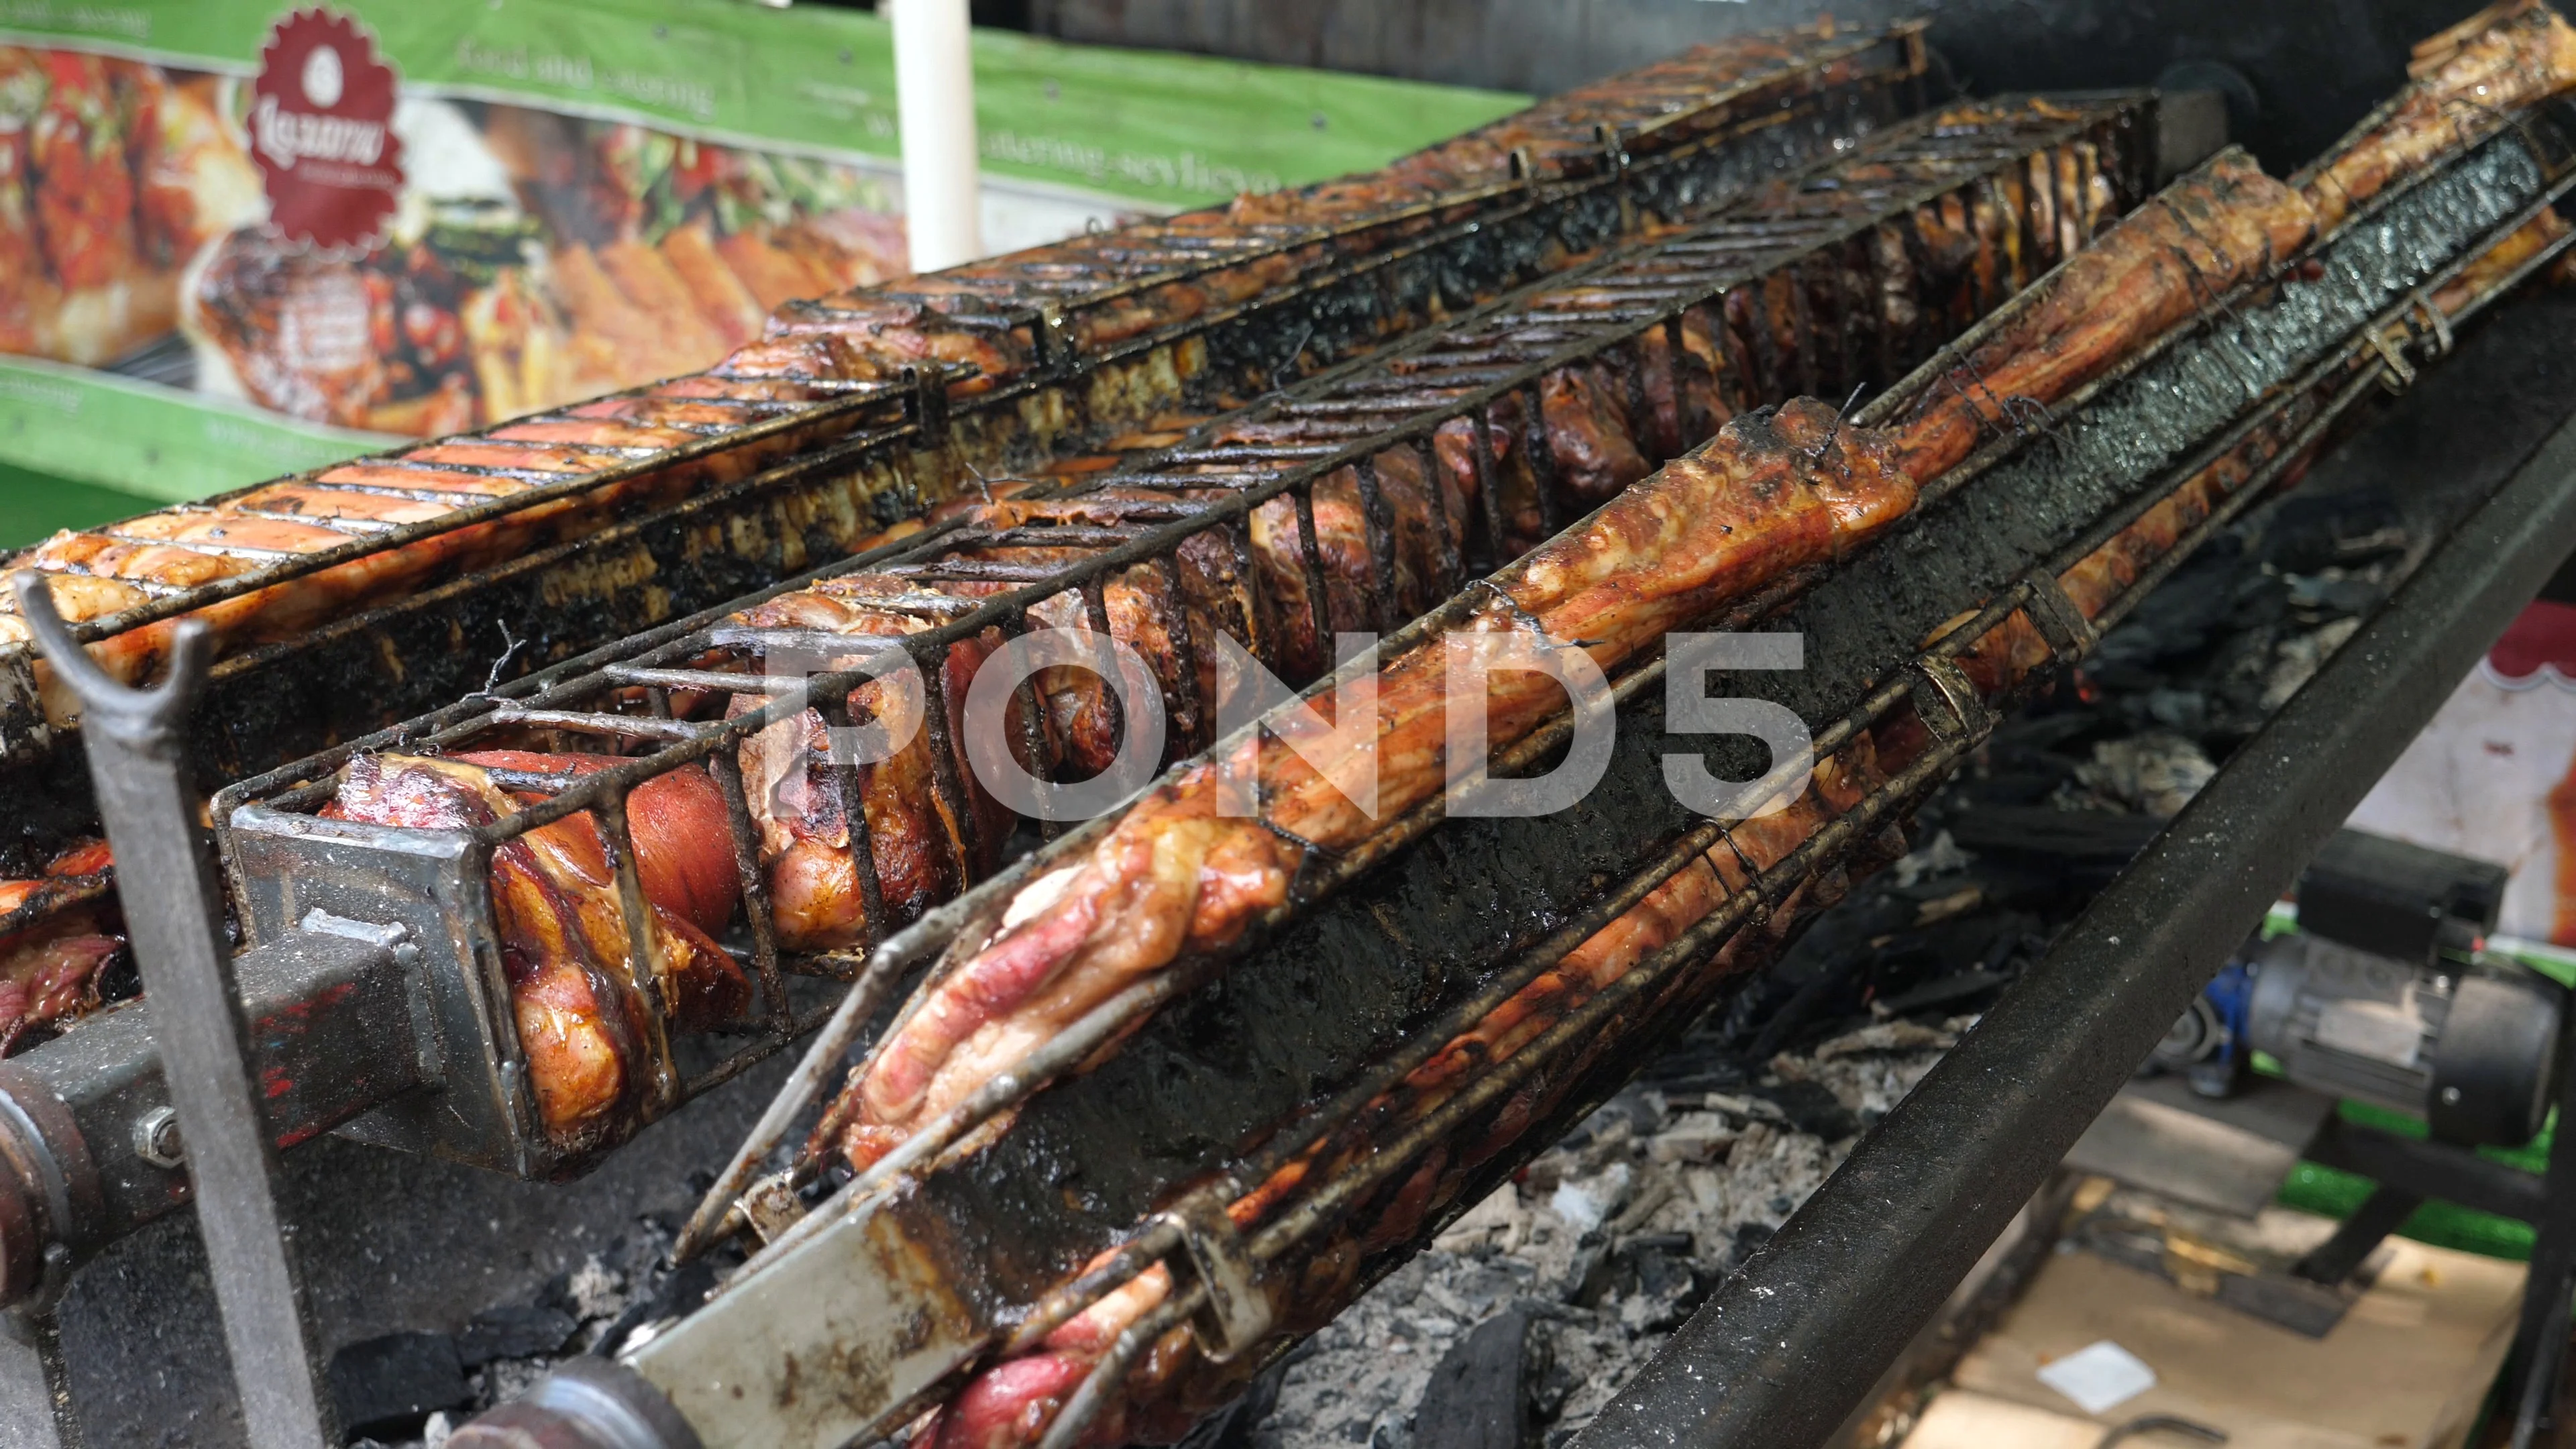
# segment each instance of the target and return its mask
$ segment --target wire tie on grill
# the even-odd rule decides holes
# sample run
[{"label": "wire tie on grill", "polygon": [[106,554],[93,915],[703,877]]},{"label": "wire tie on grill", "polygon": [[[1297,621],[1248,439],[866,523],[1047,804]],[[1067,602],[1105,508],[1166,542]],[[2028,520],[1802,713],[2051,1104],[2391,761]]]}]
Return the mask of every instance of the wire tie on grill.
[{"label": "wire tie on grill", "polygon": [[2070,664],[2090,653],[2099,639],[2090,621],[2066,594],[2056,575],[2043,568],[2026,577],[2025,609],[2060,664]]},{"label": "wire tie on grill", "polygon": [[489,668],[483,687],[459,703],[479,699],[488,699],[499,703],[502,697],[497,694],[503,672],[530,641],[513,637],[505,619],[496,622],[506,647]]},{"label": "wire tie on grill", "polygon": [[[1912,692],[1918,716],[1930,732],[1949,744],[1976,738],[1991,727],[1992,720],[1971,680],[1950,660],[1938,657],[1923,657],[1911,666],[1918,679]],[[1937,712],[1923,709],[1927,694],[1941,706]]]},{"label": "wire tie on grill", "polygon": [[2422,331],[2428,331],[2435,342],[2427,360],[2437,360],[2448,355],[2453,350],[2455,338],[2446,313],[2419,288],[2413,299],[2415,309],[2422,314],[2425,325]]},{"label": "wire tie on grill", "polygon": [[2384,387],[2392,394],[2401,394],[2414,384],[2416,373],[2414,367],[2406,361],[2401,351],[2387,339],[2385,335],[2374,328],[2364,333],[2370,348],[2377,353],[2384,365],[2381,379]]},{"label": "wire tie on grill", "polygon": [[1519,625],[1542,637],[1547,636],[1544,623],[1522,605],[1507,591],[1489,577],[1474,580],[1469,588],[1480,588],[1491,593]]},{"label": "wire tie on grill", "polygon": [[1252,1260],[1225,1206],[1211,1198],[1194,1197],[1159,1218],[1179,1231],[1184,1252],[1169,1262],[1175,1276],[1174,1297],[1193,1284],[1203,1290],[1203,1301],[1188,1323],[1202,1354],[1222,1364],[1258,1346],[1276,1321],[1268,1296],[1259,1289]]}]

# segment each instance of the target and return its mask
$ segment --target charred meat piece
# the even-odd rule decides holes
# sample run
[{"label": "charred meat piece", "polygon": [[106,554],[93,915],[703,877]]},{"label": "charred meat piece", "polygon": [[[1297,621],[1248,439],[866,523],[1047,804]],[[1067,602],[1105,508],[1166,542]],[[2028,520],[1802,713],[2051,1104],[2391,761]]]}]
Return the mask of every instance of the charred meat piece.
[{"label": "charred meat piece", "polygon": [[[1444,787],[1446,647],[1436,639],[1380,663],[1376,709],[1377,817],[1372,819],[1340,791],[1335,761],[1317,765],[1274,738],[1247,745],[1242,755],[1190,767],[1128,810],[1087,859],[1024,886],[1002,933],[940,975],[898,1031],[879,1046],[828,1115],[820,1143],[863,1165],[1067,1023],[1135,979],[1189,953],[1223,948],[1286,897],[1301,849],[1346,850]],[[1829,406],[1807,401],[1731,422],[1715,441],[1612,501],[1584,524],[1492,577],[1490,598],[1460,626],[1541,657],[1578,639],[1595,666],[1612,669],[1677,626],[1799,571],[1827,563],[1911,508],[1913,485],[1889,463],[1886,439],[1840,425]],[[1489,739],[1507,746],[1557,711],[1565,696],[1547,676],[1512,668],[1493,672],[1487,700]],[[1257,781],[1258,819],[1219,813],[1231,779]]]},{"label": "charred meat piece", "polygon": [[2502,0],[2415,47],[2409,68],[2412,84],[2369,116],[2325,158],[2293,179],[2316,214],[2320,230],[2329,230],[2399,180],[2455,146],[2495,130],[2513,110],[2576,84],[2576,29],[2539,0]]},{"label": "charred meat piece", "polygon": [[2031,429],[2045,421],[2048,407],[2104,372],[2147,339],[2196,314],[2212,298],[2264,272],[2309,241],[2316,231],[2312,214],[2299,193],[2266,176],[2240,151],[2229,151],[2148,202],[2101,241],[2066,263],[2045,290],[2025,294],[2007,320],[1967,353],[1922,399],[1901,430],[1899,459],[1908,473],[1921,480],[1935,479],[1968,457],[1982,441]]},{"label": "charred meat piece", "polygon": [[[589,814],[576,814],[503,841],[492,852],[493,901],[518,1034],[543,1127],[554,1141],[570,1150],[614,1124],[618,1115],[668,1092],[653,1070],[656,1028],[643,992],[648,969],[631,959],[628,930],[602,836]],[[749,984],[739,965],[695,922],[729,916],[733,902],[709,883],[732,872],[723,802],[702,771],[685,770],[638,787],[629,800],[631,828],[653,915],[648,927],[670,1018],[681,1029],[707,1029],[734,1018],[749,1000]],[[576,774],[602,767],[599,759],[498,752],[480,757],[362,756],[352,762],[326,816],[408,828],[453,830],[495,824],[524,804],[492,780],[491,768]]]},{"label": "charred meat piece", "polygon": [[101,978],[106,966],[127,948],[114,903],[100,898],[112,860],[105,841],[80,841],[46,862],[40,877],[0,882],[0,1057],[4,1057],[83,1017],[102,1005]]}]

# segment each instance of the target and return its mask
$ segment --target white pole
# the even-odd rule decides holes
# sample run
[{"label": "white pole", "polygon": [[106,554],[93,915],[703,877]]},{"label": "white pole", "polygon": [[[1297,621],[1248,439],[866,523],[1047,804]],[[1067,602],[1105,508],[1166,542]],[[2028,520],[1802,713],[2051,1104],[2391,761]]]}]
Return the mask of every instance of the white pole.
[{"label": "white pole", "polygon": [[911,264],[916,272],[931,272],[981,257],[980,187],[967,0],[886,0],[882,7],[892,26]]}]

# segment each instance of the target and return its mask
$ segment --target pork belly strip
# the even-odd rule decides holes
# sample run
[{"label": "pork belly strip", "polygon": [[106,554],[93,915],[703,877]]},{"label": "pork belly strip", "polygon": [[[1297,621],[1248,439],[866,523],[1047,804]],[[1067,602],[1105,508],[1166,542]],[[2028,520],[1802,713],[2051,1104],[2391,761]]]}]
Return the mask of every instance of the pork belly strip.
[{"label": "pork belly strip", "polygon": [[[1280,900],[1302,854],[1290,840],[1337,852],[1366,841],[1375,825],[1292,751],[1272,740],[1245,762],[1261,783],[1262,821],[1218,818],[1216,769],[1199,766],[1133,805],[1086,861],[1023,888],[1011,928],[938,978],[860,1070],[824,1122],[852,1162],[870,1162],[1034,1044],[1138,976],[1188,953],[1219,949]],[[1808,399],[1729,423],[1716,440],[1626,491],[1582,524],[1500,573],[1465,629],[1522,636],[1534,649],[1577,639],[1605,670],[1798,568],[1831,560],[1911,507],[1917,482],[1969,453],[1990,415],[1936,394],[1902,427],[1881,434],[1838,425],[1830,408]],[[2016,310],[1981,350],[1986,369],[2059,397],[2198,308],[2211,276],[2173,260],[2197,235],[2238,239],[2226,262],[2239,271],[2308,235],[2303,203],[2239,158],[2228,158],[2180,182],[2059,272],[2049,295]],[[1446,778],[1441,648],[1434,644],[1381,664],[1377,740],[1381,818],[1392,818],[1438,792]],[[1564,697],[1541,675],[1497,673],[1488,736],[1501,748],[1528,731]],[[2203,240],[2199,257],[2212,269],[2224,263]]]},{"label": "pork belly strip", "polygon": [[[1747,821],[1482,1018],[1342,1125],[1227,1208],[1233,1224],[1248,1235],[1268,1223],[1310,1183],[1322,1183],[1367,1162],[1385,1144],[1447,1103],[1484,1072],[1528,1049],[1542,1034],[1690,930],[1881,784],[1903,760],[1884,761],[1866,731],[1818,766],[1804,793],[1775,814]],[[1570,1060],[1551,1064],[1496,1110],[1474,1138],[1436,1148],[1265,1280],[1277,1337],[1301,1337],[1325,1326],[1358,1289],[1370,1260],[1407,1241],[1478,1179],[1479,1171],[1558,1111],[1615,1043],[1607,1039]],[[915,1449],[1008,1449],[1033,1443],[1122,1333],[1165,1300],[1172,1284],[1159,1264],[1057,1328],[1035,1350],[981,1370],[907,1441]],[[1256,1350],[1216,1364],[1179,1328],[1161,1338],[1137,1360],[1083,1444],[1166,1443],[1181,1438],[1201,1416],[1231,1400],[1269,1355]],[[1705,960],[1676,976],[1641,1017],[1702,1000],[1720,980],[1762,965],[1799,924],[1846,894],[1853,877],[1903,853],[1903,841],[1890,830],[1855,862],[1828,866],[1793,888],[1763,919],[1734,933]],[[1918,749],[1922,736],[1899,729],[1899,737]]]},{"label": "pork belly strip", "polygon": [[[288,556],[325,551],[390,527],[421,523],[621,464],[644,464],[635,476],[375,552],[99,640],[88,647],[104,668],[128,683],[157,677],[179,617],[208,624],[220,654],[299,636],[340,618],[592,532],[639,509],[657,508],[733,482],[827,441],[852,424],[835,418],[787,428],[747,444],[653,467],[653,454],[737,431],[762,415],[737,409],[730,427],[679,421],[696,414],[654,411],[653,402],[697,403],[743,391],[758,399],[812,395],[811,382],[865,376],[871,368],[836,341],[805,341],[746,349],[746,376],[716,374],[649,391],[612,416],[593,406],[516,422],[481,437],[430,442],[389,458],[356,461],[198,506],[167,510],[94,530],[60,533],[12,562],[45,572],[57,607],[71,623],[116,614],[172,590],[214,585]],[[0,600],[0,646],[32,641],[12,599]],[[77,715],[77,706],[40,665],[49,715],[59,724]]]},{"label": "pork belly strip", "polygon": [[[494,847],[490,872],[495,915],[516,1028],[542,1126],[556,1146],[573,1152],[615,1128],[624,1115],[666,1098],[676,1084],[660,1080],[652,1065],[661,1059],[602,834],[585,812],[538,827]],[[693,767],[645,783],[629,797],[630,828],[653,919],[648,924],[673,1025],[702,1031],[735,1018],[750,998],[749,984],[738,963],[705,934],[700,921],[724,922],[734,902],[718,881],[733,876],[725,806],[712,781]],[[597,757],[495,752],[446,758],[397,755],[361,756],[352,761],[325,816],[416,829],[457,830],[494,824],[537,796],[513,797],[489,773],[494,767],[580,775],[611,762]]]},{"label": "pork belly strip", "polygon": [[2394,182],[2453,147],[2494,132],[2514,110],[2576,84],[2576,29],[2540,0],[2503,0],[2415,47],[2407,88],[2365,120],[2324,158],[2294,178],[2316,214],[2321,229],[2331,229]]},{"label": "pork belly strip", "polygon": [[2299,193],[2263,174],[2249,156],[2232,148],[2156,196],[2035,289],[2016,299],[1995,329],[1920,396],[1899,429],[1899,464],[1920,481],[1937,478],[1968,457],[1981,441],[2034,427],[2050,406],[2109,369],[2148,339],[2197,314],[2213,299],[2265,273],[2316,235],[2315,217]]}]

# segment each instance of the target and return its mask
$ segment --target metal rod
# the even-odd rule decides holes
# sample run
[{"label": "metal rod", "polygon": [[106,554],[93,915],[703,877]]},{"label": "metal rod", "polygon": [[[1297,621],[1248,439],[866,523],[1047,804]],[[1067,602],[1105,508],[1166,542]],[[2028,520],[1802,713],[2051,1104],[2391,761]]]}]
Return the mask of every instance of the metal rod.
[{"label": "metal rod", "polygon": [[[865,939],[872,945],[883,940],[890,931],[880,873],[875,856],[873,831],[865,810],[865,777],[852,746],[843,744],[855,734],[858,708],[852,703],[847,690],[832,686],[816,703],[826,727],[826,758],[840,804],[850,856],[864,914]],[[802,752],[809,747],[800,739],[791,746]]]},{"label": "metal rod", "polygon": [[792,1029],[792,1008],[787,999],[770,904],[767,877],[759,859],[758,836],[738,755],[721,750],[708,758],[708,768],[726,802],[728,833],[747,926],[751,936],[753,968],[762,989],[772,1030],[783,1036]]},{"label": "metal rod", "polygon": [[109,838],[126,875],[155,886],[124,901],[128,930],[154,1013],[157,1042],[188,1150],[186,1158],[249,1438],[258,1449],[310,1449],[338,1443],[338,1425],[276,1187],[276,1159],[250,1064],[253,1047],[222,925],[220,895],[212,864],[195,834],[199,797],[181,741],[214,644],[203,623],[185,622],[175,631],[166,681],[147,692],[128,689],[94,663],[56,612],[43,576],[24,569],[11,576],[23,618],[54,669],[80,696],[91,775]]},{"label": "metal rod", "polygon": [[2226,767],[1791,1219],[1661,1351],[1576,1442],[1585,1446],[1677,1441],[1770,1449],[1822,1442],[1847,1415],[2305,861],[2333,831],[2530,595],[2576,544],[2576,422],[2561,427]]},{"label": "metal rod", "polygon": [[643,1000],[653,1062],[655,1098],[665,1106],[678,1101],[680,1084],[668,1045],[674,1007],[670,982],[655,928],[654,910],[644,894],[638,858],[629,826],[626,795],[612,791],[593,811],[614,878],[628,955],[627,974]]},{"label": "metal rod", "polygon": [[1369,595],[1364,608],[1378,630],[1388,630],[1400,623],[1395,585],[1393,523],[1382,493],[1374,454],[1357,459],[1352,466],[1367,557],[1366,579]]}]

